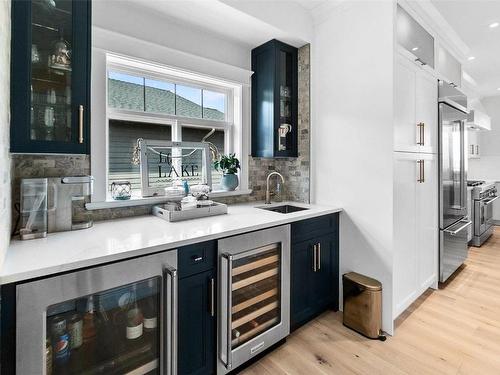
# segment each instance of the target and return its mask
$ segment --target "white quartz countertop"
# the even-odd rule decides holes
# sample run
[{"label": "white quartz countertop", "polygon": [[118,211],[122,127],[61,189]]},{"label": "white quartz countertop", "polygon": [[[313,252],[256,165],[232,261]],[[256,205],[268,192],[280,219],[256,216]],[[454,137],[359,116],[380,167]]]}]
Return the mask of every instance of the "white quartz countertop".
[{"label": "white quartz countertop", "polygon": [[46,238],[22,241],[18,240],[12,241],[6,254],[0,276],[0,284],[11,283],[92,266],[179,247],[191,244],[239,234],[323,215],[342,211],[342,208],[286,202],[273,205],[289,204],[306,207],[310,209],[287,214],[283,214],[255,208],[264,204],[257,202],[228,206],[228,214],[179,222],[171,223],[154,216],[144,216],[98,222],[90,229],[49,234]]}]

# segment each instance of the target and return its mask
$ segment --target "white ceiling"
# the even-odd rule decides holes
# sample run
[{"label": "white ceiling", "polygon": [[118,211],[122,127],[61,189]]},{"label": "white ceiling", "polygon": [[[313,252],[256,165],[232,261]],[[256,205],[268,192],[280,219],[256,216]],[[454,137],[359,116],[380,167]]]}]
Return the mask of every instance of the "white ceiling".
[{"label": "white ceiling", "polygon": [[471,61],[466,60],[463,64],[464,71],[471,76],[477,85],[474,89],[478,92],[481,97],[500,95],[499,87],[500,89],[500,27],[491,29],[489,25],[494,22],[500,22],[500,0],[431,0],[432,4],[434,5],[460,37],[470,48],[470,55],[476,58]]},{"label": "white ceiling", "polygon": [[310,11],[328,2],[330,0],[295,0],[295,2],[296,2],[306,9]]}]

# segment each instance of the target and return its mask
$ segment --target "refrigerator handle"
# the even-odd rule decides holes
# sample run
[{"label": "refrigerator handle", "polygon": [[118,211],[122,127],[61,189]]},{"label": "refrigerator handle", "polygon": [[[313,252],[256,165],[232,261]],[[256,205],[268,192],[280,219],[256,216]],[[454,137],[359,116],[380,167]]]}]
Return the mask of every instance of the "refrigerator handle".
[{"label": "refrigerator handle", "polygon": [[453,231],[449,230],[445,230],[443,231],[451,235],[456,235],[460,232],[468,227],[472,224],[472,221],[468,221],[468,220],[466,221],[460,221],[460,222],[465,224],[463,225],[456,230]]},{"label": "refrigerator handle", "polygon": [[[164,292],[165,300],[164,307],[165,311],[164,315],[165,327],[163,331],[165,334],[166,340],[164,340],[164,346],[166,342],[167,349],[166,355],[163,356],[166,360],[161,361],[164,369],[166,368],[166,375],[173,375],[177,374],[177,292],[177,270],[172,267],[168,266],[164,268],[164,281],[165,285]],[[162,354],[166,351],[163,349]]]}]

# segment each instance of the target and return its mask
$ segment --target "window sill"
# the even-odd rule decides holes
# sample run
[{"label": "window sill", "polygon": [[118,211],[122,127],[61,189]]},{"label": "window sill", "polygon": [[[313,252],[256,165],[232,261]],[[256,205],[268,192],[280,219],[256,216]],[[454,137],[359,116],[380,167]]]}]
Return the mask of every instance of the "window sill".
[{"label": "window sill", "polygon": [[[133,197],[129,200],[122,201],[118,200],[108,200],[100,202],[95,202],[87,203],[85,206],[87,210],[110,209],[114,208],[129,207],[145,205],[152,205],[157,204],[164,203],[169,200],[164,197]],[[213,199],[224,197],[233,196],[247,195],[251,194],[252,190],[247,188],[246,190],[224,191],[215,191],[210,194],[210,198]]]}]

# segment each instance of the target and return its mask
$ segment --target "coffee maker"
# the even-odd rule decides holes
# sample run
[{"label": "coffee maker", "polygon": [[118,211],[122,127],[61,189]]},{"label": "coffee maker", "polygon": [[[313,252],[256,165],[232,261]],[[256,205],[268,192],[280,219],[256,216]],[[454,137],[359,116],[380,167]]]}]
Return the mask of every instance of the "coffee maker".
[{"label": "coffee maker", "polygon": [[93,176],[77,176],[75,177],[64,177],[48,178],[49,191],[53,190],[48,196],[48,232],[54,232],[83,229],[92,227],[93,223],[90,213],[85,208],[85,204],[89,202],[93,191]]}]

